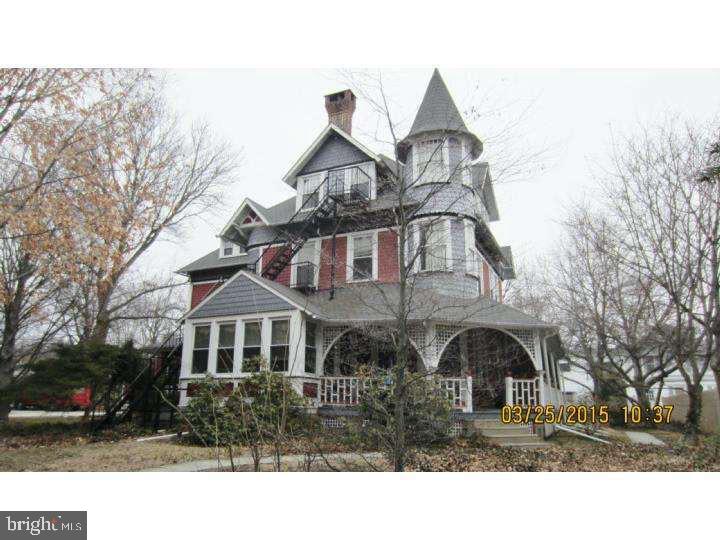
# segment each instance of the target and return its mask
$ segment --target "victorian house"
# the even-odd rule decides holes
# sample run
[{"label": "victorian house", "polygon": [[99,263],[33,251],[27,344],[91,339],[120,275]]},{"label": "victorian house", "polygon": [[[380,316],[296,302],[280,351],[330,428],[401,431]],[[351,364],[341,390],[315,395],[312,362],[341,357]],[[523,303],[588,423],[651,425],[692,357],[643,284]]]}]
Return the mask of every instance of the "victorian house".
[{"label": "victorian house", "polygon": [[[483,144],[467,127],[439,72],[435,69],[410,130],[398,146],[397,160],[376,152],[352,136],[352,122],[357,98],[348,90],[325,96],[328,122],[282,178],[297,194],[269,208],[246,198],[218,235],[218,247],[178,271],[190,279],[190,308],[185,317],[180,382],[182,406],[193,396],[194,382],[208,374],[225,381],[228,387],[258,368],[257,357],[266,359],[265,369],[283,373],[322,412],[355,406],[363,386],[362,365],[392,366],[394,353],[379,336],[397,321],[400,271],[406,269],[411,367],[436,378],[460,414],[496,409],[504,403],[531,405],[562,400],[562,384],[557,362],[561,352],[556,328],[503,303],[505,286],[515,277],[511,248],[498,245],[489,225],[499,219],[490,164],[481,160]],[[400,263],[399,223],[406,223],[405,264]]]}]

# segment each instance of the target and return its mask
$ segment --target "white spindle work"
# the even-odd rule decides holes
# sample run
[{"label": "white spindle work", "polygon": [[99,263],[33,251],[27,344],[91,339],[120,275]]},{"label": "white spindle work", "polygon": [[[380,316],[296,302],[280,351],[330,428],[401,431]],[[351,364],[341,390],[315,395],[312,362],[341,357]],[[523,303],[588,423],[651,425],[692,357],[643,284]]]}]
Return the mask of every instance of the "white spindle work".
[{"label": "white spindle work", "polygon": [[[362,392],[372,380],[367,378],[349,377],[320,377],[319,400],[320,405],[345,406],[358,406]],[[472,377],[463,377],[461,378],[441,378],[436,381],[447,397],[453,408],[467,412],[472,412]]]},{"label": "white spindle work", "polygon": [[506,402],[508,405],[533,406],[541,404],[541,391],[539,378],[525,379],[517,379],[510,377],[506,377]]}]

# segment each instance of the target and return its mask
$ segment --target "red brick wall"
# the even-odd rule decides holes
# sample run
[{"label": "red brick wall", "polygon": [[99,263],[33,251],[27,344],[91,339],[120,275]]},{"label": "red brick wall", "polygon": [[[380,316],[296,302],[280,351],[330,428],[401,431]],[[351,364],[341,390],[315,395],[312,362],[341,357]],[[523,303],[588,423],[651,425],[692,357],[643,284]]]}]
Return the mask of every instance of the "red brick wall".
[{"label": "red brick wall", "polygon": [[191,303],[191,309],[195,307],[203,300],[218,286],[219,282],[213,282],[209,283],[205,283],[197,284],[192,286]]},{"label": "red brick wall", "polygon": [[487,262],[483,261],[482,266],[482,272],[483,288],[484,296],[490,296],[490,271],[489,266]]},{"label": "red brick wall", "polygon": [[[289,263],[281,272],[275,280],[277,282],[290,287],[291,275],[291,266]],[[264,269],[269,263],[273,257],[275,253],[280,247],[270,247],[264,251],[262,259],[262,268]]]},{"label": "red brick wall", "polygon": [[[330,289],[332,252],[332,239],[323,239],[321,247],[319,281],[319,289]],[[340,285],[346,281],[347,253],[347,237],[337,237],[336,242],[335,277],[335,286]]]},{"label": "red brick wall", "polygon": [[397,234],[391,230],[387,230],[378,232],[378,278],[380,282],[389,283],[399,282],[398,244],[397,239]]}]

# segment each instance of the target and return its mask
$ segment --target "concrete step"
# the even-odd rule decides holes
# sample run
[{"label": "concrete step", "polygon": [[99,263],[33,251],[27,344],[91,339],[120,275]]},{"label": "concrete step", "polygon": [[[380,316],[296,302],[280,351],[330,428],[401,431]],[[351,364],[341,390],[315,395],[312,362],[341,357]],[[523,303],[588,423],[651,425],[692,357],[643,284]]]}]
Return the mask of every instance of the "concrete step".
[{"label": "concrete step", "polygon": [[528,426],[501,426],[503,427],[483,428],[479,429],[480,433],[486,437],[501,436],[528,435],[533,435]]},{"label": "concrete step", "polygon": [[546,442],[539,441],[532,443],[521,443],[513,442],[499,443],[499,446],[506,447],[511,447],[527,449],[540,448],[545,448],[553,445]]},{"label": "concrete step", "polygon": [[513,446],[520,446],[528,444],[544,444],[544,440],[539,437],[534,435],[508,435],[504,436],[494,436],[488,437],[488,440],[493,443],[502,446],[510,445]]},{"label": "concrete step", "polygon": [[529,429],[530,424],[506,424],[502,422],[498,419],[499,420],[473,420],[473,426],[479,429],[489,428],[512,427],[520,427]]}]

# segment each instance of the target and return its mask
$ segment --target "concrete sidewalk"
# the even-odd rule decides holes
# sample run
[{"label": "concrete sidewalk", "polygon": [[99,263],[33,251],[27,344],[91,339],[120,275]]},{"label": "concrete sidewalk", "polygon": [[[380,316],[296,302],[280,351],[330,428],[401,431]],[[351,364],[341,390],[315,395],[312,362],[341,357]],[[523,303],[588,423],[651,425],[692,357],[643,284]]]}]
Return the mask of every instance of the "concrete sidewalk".
[{"label": "concrete sidewalk", "polygon": [[[168,465],[156,468],[147,469],[142,472],[198,472],[224,470],[229,470],[231,466],[229,459],[224,459],[219,461],[217,460],[200,460],[182,463]],[[378,452],[360,454],[350,453],[338,453],[326,454],[325,458],[334,465],[341,465],[344,463],[362,464],[368,461],[372,462],[382,458],[382,454]],[[290,455],[281,457],[281,463],[284,465],[298,465],[304,460],[304,455]],[[252,466],[253,462],[251,456],[247,454],[243,454],[234,458],[235,467]],[[266,457],[261,459],[261,463],[265,465],[273,463],[273,458]],[[323,463],[323,459],[319,457],[315,459],[315,463]]]},{"label": "concrete sidewalk", "polygon": [[646,432],[632,431],[625,431],[625,433],[633,444],[638,444],[660,446],[667,446],[664,442],[656,437]]}]

